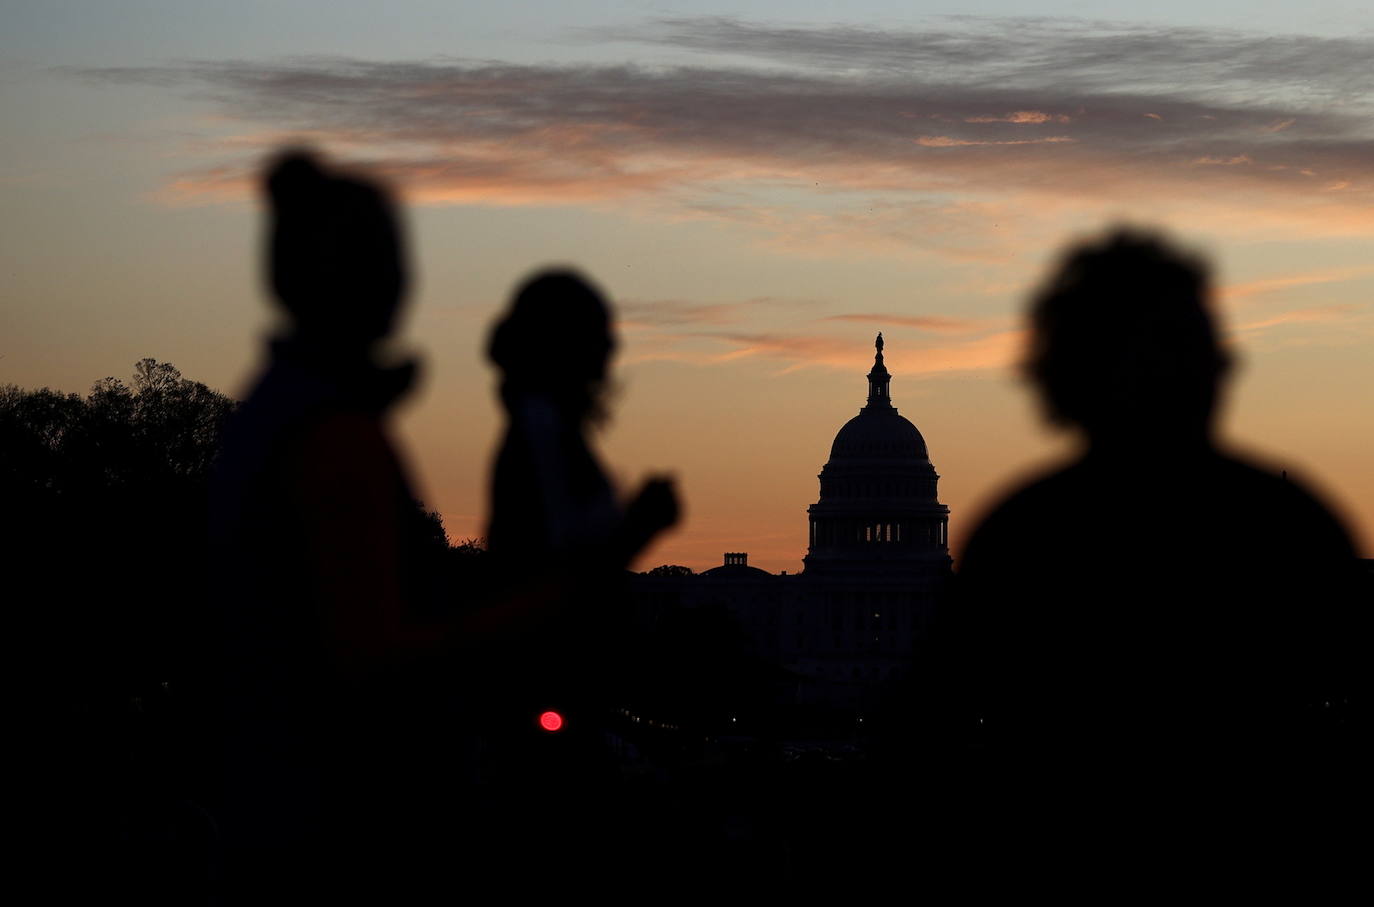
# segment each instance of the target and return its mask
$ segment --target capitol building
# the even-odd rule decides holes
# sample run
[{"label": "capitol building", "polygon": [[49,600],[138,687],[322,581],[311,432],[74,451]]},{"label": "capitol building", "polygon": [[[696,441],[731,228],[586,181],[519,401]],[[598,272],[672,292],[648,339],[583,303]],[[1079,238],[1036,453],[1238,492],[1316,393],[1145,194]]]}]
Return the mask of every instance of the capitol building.
[{"label": "capitol building", "polygon": [[938,500],[938,476],[922,433],[892,405],[891,376],[884,363],[882,334],[878,335],[865,406],[838,430],[819,476],[819,499],[808,507],[807,549],[801,574],[773,574],[748,564],[747,552],[726,552],[721,565],[695,575],[641,575],[635,579],[635,597],[642,613],[652,617],[666,609],[711,607],[728,613],[747,641],[752,655],[778,668],[791,703],[862,711],[879,700],[886,685],[900,678],[927,628],[952,571],[948,545],[948,508]]}]

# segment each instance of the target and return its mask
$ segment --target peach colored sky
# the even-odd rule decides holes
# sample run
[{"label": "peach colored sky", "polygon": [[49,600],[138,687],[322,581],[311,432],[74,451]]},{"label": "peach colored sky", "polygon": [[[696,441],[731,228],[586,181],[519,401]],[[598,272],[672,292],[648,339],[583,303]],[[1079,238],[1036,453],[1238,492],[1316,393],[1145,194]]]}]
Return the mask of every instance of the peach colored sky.
[{"label": "peach colored sky", "polygon": [[1024,297],[1065,240],[1122,219],[1163,226],[1216,262],[1220,311],[1243,362],[1225,423],[1228,438],[1313,481],[1338,504],[1367,550],[1374,528],[1374,305],[1374,156],[1370,156],[1373,38],[1069,20],[943,19],[890,27],[680,17],[582,29],[569,53],[479,56],[233,54],[12,64],[3,99],[14,136],[4,148],[0,381],[80,390],[150,354],[227,391],[243,387],[268,322],[256,268],[259,221],[252,180],[266,152],[300,139],[388,176],[408,201],[418,284],[404,342],[425,355],[429,378],[399,423],[422,487],[456,538],[481,534],[487,461],[500,432],[490,376],[480,357],[486,329],[520,276],[538,264],[575,263],[617,300],[623,342],[614,420],[600,442],[623,487],[650,470],[672,470],[682,482],[689,519],[642,561],[710,567],[729,549],[770,570],[799,570],[808,506],[835,430],[862,405],[874,331],[884,330],[895,403],[927,436],[958,547],[977,515],[1017,476],[1062,451],[1015,378]]}]

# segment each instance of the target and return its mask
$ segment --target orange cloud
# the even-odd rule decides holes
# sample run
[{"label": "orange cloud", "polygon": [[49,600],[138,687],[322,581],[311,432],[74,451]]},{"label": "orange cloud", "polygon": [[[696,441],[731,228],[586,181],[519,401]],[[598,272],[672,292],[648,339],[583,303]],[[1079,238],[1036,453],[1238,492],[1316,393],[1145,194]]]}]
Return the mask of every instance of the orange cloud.
[{"label": "orange cloud", "polygon": [[[823,367],[841,370],[854,370],[855,344],[849,339],[826,335],[725,332],[699,334],[694,336],[723,342],[735,348],[720,352],[659,351],[642,358],[663,359],[705,365],[750,358],[776,359],[786,364],[783,373],[806,367]],[[945,344],[935,344],[904,349],[900,358],[900,368],[903,375],[933,375],[1007,368],[1014,364],[1022,348],[1024,333],[1020,330],[1006,330],[984,337]]]},{"label": "orange cloud", "polygon": [[621,326],[636,329],[654,329],[703,325],[722,325],[740,321],[747,314],[764,310],[792,310],[812,304],[810,300],[791,299],[767,296],[761,296],[745,300],[717,303],[698,303],[679,300],[622,300],[617,303]]},{"label": "orange cloud", "polygon": [[224,203],[243,200],[253,195],[258,183],[256,175],[241,166],[223,166],[210,168],[175,178],[152,194],[152,198],[159,203],[174,207]]},{"label": "orange cloud", "polygon": [[1351,281],[1374,273],[1374,266],[1360,266],[1308,272],[1259,279],[1222,287],[1220,293],[1222,298],[1232,302],[1239,302],[1250,297],[1302,286]]},{"label": "orange cloud", "polygon": [[1071,118],[1063,114],[1054,115],[1038,111],[1018,111],[1002,116],[993,116],[985,115],[964,118],[967,123],[992,123],[1001,122],[1019,124],[1042,124],[1048,122],[1067,123],[1071,122]]},{"label": "orange cloud", "polygon": [[1062,143],[1073,142],[1073,138],[1066,136],[1058,136],[1030,139],[993,141],[987,140],[973,140],[959,139],[947,136],[921,136],[914,140],[916,144],[926,147],[1003,146]]},{"label": "orange cloud", "polygon": [[[914,249],[968,261],[1003,261],[1043,235],[1131,209],[1139,216],[1252,235],[1367,236],[1374,231],[1374,163],[1368,155],[1370,122],[1349,90],[1353,61],[1371,42],[1302,39],[1305,51],[1284,60],[1307,67],[1297,74],[1196,61],[1268,58],[1272,46],[1242,35],[1192,31],[1167,36],[1131,29],[1099,35],[1091,28],[995,21],[978,34],[824,29],[779,29],[722,19],[685,19],[655,24],[626,38],[690,49],[730,48],[732,53],[808,65],[765,70],[712,63],[700,66],[535,65],[455,60],[381,62],[328,58],[274,62],[216,62],[75,71],[84,78],[187,88],[216,105],[216,133],[237,126],[241,135],[188,148],[198,166],[174,178],[158,200],[175,204],[242,198],[253,190],[251,147],[275,137],[301,135],[392,177],[415,203],[452,205],[601,205],[674,219],[720,219],[750,226],[763,246],[811,255],[908,254]],[[1204,68],[1216,78],[1190,78],[1184,87],[1161,88],[1180,65]],[[1045,47],[1063,49],[1064,68],[1044,70]],[[940,134],[911,135],[916,118],[941,124]],[[1284,93],[1295,79],[1305,86],[1302,99]],[[1041,36],[1033,54],[1024,39],[1027,28]],[[1058,135],[1034,134],[1051,123]]]},{"label": "orange cloud", "polygon": [[879,313],[851,313],[831,316],[825,320],[856,322],[911,327],[937,334],[961,335],[981,332],[1005,324],[1005,319],[995,319],[985,318],[979,319],[942,316],[907,316]]},{"label": "orange cloud", "polygon": [[1234,333],[1253,333],[1288,324],[1309,324],[1343,322],[1348,321],[1357,310],[1353,305],[1334,305],[1296,310],[1283,313],[1243,324],[1234,329]]}]

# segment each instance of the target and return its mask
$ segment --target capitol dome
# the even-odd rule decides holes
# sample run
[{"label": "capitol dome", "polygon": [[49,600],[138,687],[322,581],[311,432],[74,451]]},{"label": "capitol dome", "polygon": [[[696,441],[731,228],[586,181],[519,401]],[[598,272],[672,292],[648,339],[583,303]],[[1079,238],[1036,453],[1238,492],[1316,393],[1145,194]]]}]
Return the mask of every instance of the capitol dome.
[{"label": "capitol dome", "polygon": [[924,438],[914,424],[889,405],[885,408],[866,407],[856,416],[845,423],[836,436],[831,448],[830,461],[857,459],[892,459],[929,461],[928,451]]},{"label": "capitol dome", "polygon": [[938,479],[924,437],[912,422],[900,415],[890,401],[890,375],[884,363],[882,334],[877,335],[874,366],[867,376],[869,391],[866,405],[840,428],[831,446],[830,457],[820,473],[820,499],[808,509],[810,520],[810,542],[805,562],[809,571],[869,569],[880,563],[889,566],[948,560],[948,508],[938,501]]}]

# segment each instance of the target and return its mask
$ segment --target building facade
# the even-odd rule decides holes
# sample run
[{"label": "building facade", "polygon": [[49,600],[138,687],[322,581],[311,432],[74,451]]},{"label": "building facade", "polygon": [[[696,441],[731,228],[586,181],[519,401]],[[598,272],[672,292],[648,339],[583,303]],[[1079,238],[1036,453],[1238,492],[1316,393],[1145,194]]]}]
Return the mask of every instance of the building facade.
[{"label": "building facade", "polygon": [[900,677],[910,664],[915,644],[923,637],[950,576],[951,561],[948,550],[948,508],[938,500],[938,479],[922,434],[891,402],[891,377],[884,363],[882,334],[878,335],[865,406],[837,432],[821,474],[818,500],[808,508],[808,545],[801,574],[775,574],[748,565],[746,552],[727,552],[722,565],[695,575],[644,575],[635,580],[636,599],[649,619],[671,608],[716,608],[728,613],[746,641],[751,655],[778,668],[787,681],[781,694],[797,705],[827,706],[859,712],[879,699],[885,685]]}]

